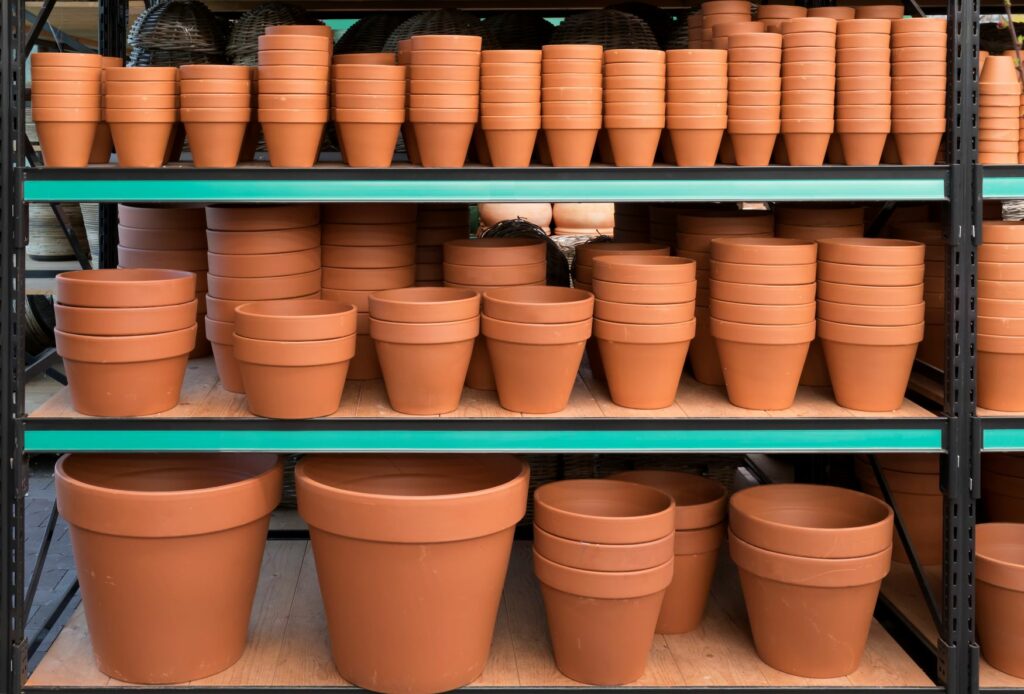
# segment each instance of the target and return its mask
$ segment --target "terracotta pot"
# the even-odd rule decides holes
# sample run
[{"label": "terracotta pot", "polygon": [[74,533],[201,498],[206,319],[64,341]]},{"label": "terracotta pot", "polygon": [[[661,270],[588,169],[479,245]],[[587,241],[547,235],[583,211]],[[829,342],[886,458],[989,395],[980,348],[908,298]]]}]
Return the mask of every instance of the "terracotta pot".
[{"label": "terracotta pot", "polygon": [[662,492],[644,485],[614,480],[576,479],[545,484],[534,492],[535,524],[550,533],[565,539],[616,545],[625,545],[651,542],[672,535],[675,513],[672,498]]},{"label": "terracotta pot", "polygon": [[192,301],[196,294],[196,277],[194,273],[174,270],[146,269],[105,269],[64,272],[57,276],[55,297],[57,302],[66,306],[101,308],[140,308],[178,305]]},{"label": "terracotta pot", "polygon": [[268,277],[244,278],[223,277],[212,274],[207,275],[210,294],[216,298],[257,301],[292,298],[305,296],[319,289],[321,280],[321,270],[299,274]]},{"label": "terracotta pot", "polygon": [[818,301],[818,317],[832,322],[849,324],[883,326],[893,326],[917,324],[923,321],[925,316],[925,303],[910,304],[905,306],[876,306],[847,304],[824,301]]},{"label": "terracotta pot", "polygon": [[470,683],[482,673],[488,658],[516,523],[525,513],[529,468],[513,456],[308,456],[295,468],[300,515],[309,524],[335,665],[343,677],[355,685],[385,691],[447,691]]},{"label": "terracotta pot", "polygon": [[372,269],[403,268],[413,264],[415,255],[415,243],[399,245],[375,246],[359,246],[323,245],[320,250],[322,255],[322,261],[325,267],[348,269]]},{"label": "terracotta pot", "polygon": [[1024,401],[1021,397],[1018,389],[1012,387],[1012,379],[1016,377],[1024,366],[1024,360],[1021,356],[1024,351],[1024,343],[1021,338],[978,334],[978,398],[979,406],[990,409],[1002,411],[1024,411]]},{"label": "terracotta pot", "polygon": [[725,282],[713,279],[710,282],[710,296],[722,301],[734,302],[744,304],[755,304],[771,306],[780,305],[799,305],[813,302],[815,294],[815,284],[795,285],[764,285],[745,283]]},{"label": "terracotta pot", "polygon": [[332,289],[363,290],[380,290],[400,288],[411,286],[414,280],[415,266],[411,263],[405,266],[381,268],[341,268],[323,267],[322,287]]},{"label": "terracotta pot", "polygon": [[721,363],[728,396],[731,404],[748,409],[779,410],[792,406],[810,342],[814,337],[814,323],[777,326],[726,322],[712,317],[710,325]]},{"label": "terracotta pot", "polygon": [[898,409],[902,404],[918,344],[923,338],[923,323],[901,326],[865,326],[844,324],[818,319],[818,328],[837,402],[842,406],[864,411],[885,411]]},{"label": "terracotta pot", "polygon": [[544,261],[546,257],[546,245],[542,240],[517,238],[452,239],[444,243],[444,262],[459,265],[492,266],[530,264]]},{"label": "terracotta pot", "polygon": [[210,254],[250,254],[254,255],[288,253],[319,247],[321,234],[319,225],[301,228],[276,230],[272,233],[207,230],[206,238]]},{"label": "terracotta pot", "polygon": [[306,110],[260,109],[257,115],[263,131],[272,167],[308,168],[314,165],[318,158],[325,124],[327,120],[327,111]]},{"label": "terracotta pot", "polygon": [[592,317],[594,299],[592,294],[582,290],[550,286],[521,286],[486,291],[482,297],[484,314],[497,320],[517,323],[550,324],[572,323],[588,320]]},{"label": "terracotta pot", "polygon": [[[207,314],[204,320],[205,332],[211,346],[220,383],[225,390],[235,393],[245,393],[239,365],[234,355],[234,308],[246,302],[234,302],[234,307],[230,308],[229,320],[218,320]],[[222,315],[219,311],[216,315]]]},{"label": "terracotta pot", "polygon": [[696,319],[690,318],[685,322],[653,324],[626,323],[595,319],[594,330],[612,400],[620,406],[638,409],[658,409],[668,407],[675,401],[683,366],[690,343],[696,333]]},{"label": "terracotta pot", "polygon": [[[939,482],[938,460],[933,458],[930,473],[926,474],[884,470],[883,474],[890,489],[895,507],[899,512],[918,559],[924,565],[939,565],[942,561],[942,524],[943,502]],[[857,461],[856,474],[864,491],[882,501],[883,495],[870,465]],[[892,538],[894,562],[909,563],[908,554],[895,531]]]},{"label": "terracotta pot", "polygon": [[177,405],[189,354],[195,346],[197,327],[193,324],[185,329],[148,335],[134,335],[113,337],[84,335],[55,331],[57,353],[64,359],[73,408],[80,413],[95,416],[139,416],[167,411]]},{"label": "terracotta pot", "polygon": [[318,224],[320,219],[320,205],[300,204],[273,204],[252,206],[238,205],[207,205],[205,211],[208,229],[220,231],[277,231],[287,229],[307,228]]},{"label": "terracotta pot", "polygon": [[710,301],[710,310],[713,317],[724,321],[760,325],[791,325],[813,321],[815,317],[815,303],[788,305],[765,305],[751,304],[723,301],[712,297]]},{"label": "terracotta pot", "polygon": [[661,284],[639,284],[610,282],[603,280],[594,280],[592,287],[596,297],[602,300],[630,304],[657,305],[685,303],[694,301],[697,293],[697,281],[681,283]]},{"label": "terracotta pot", "polygon": [[892,286],[878,286],[845,284],[823,281],[819,281],[817,287],[818,296],[819,300],[830,301],[838,303],[880,306],[898,306],[918,303],[923,300],[924,293],[923,284],[896,287]]},{"label": "terracotta pot", "polygon": [[[665,256],[636,254],[626,254],[618,255],[613,253],[599,254],[586,259],[593,260],[593,279],[609,282],[646,285],[667,284],[680,284],[692,282],[696,279],[696,263],[688,259]],[[579,272],[584,266],[578,257],[576,267]]]},{"label": "terracotta pot", "polygon": [[1005,523],[985,523],[977,527],[978,632],[983,657],[989,665],[1014,677],[1020,677],[1024,672],[1020,658],[1020,632],[1015,627],[1022,615],[1024,603],[1021,596],[1024,590],[1021,578],[1022,570],[1019,554],[1022,542],[1019,524]]},{"label": "terracotta pot", "polygon": [[920,284],[924,278],[924,263],[916,266],[910,265],[859,265],[829,262],[822,260],[818,264],[818,277],[820,281],[835,283],[874,286],[908,286]]},{"label": "terracotta pot", "polygon": [[[889,571],[891,547],[876,554],[850,559],[821,559],[789,556],[755,547],[729,532],[730,554],[740,570],[740,578],[756,649],[760,658],[773,668],[802,677],[823,678],[844,676],[856,670],[865,646],[881,581]],[[823,630],[832,636],[828,639],[819,638]]]},{"label": "terracotta pot", "polygon": [[671,580],[673,562],[668,562],[656,568],[630,572],[594,572],[571,568],[549,561],[534,551],[534,567],[541,585],[556,664],[567,677],[590,684],[603,685],[626,684],[639,678],[645,669],[664,592]]},{"label": "terracotta pot", "polygon": [[525,63],[540,64],[542,59],[542,50],[482,50],[481,57],[482,64],[516,64]]},{"label": "terracotta pot", "polygon": [[332,60],[332,64],[366,64],[395,65],[395,55],[390,53],[352,53],[335,55]]},{"label": "terracotta pot", "polygon": [[[142,684],[173,684],[210,676],[233,665],[244,651],[270,514],[280,499],[282,468],[273,455],[104,456],[75,454],[61,457],[55,471],[58,509],[70,526],[92,648],[100,671],[119,680]],[[170,574],[178,580],[161,583]],[[158,599],[153,591],[160,584]]]},{"label": "terracotta pot", "polygon": [[186,303],[163,306],[132,308],[105,308],[68,306],[58,303],[54,305],[57,329],[67,333],[96,336],[117,336],[150,335],[187,329],[196,323],[197,300],[193,300]]},{"label": "terracotta pot", "polygon": [[717,159],[725,128],[703,130],[674,128],[670,126],[669,133],[676,163],[680,166],[713,166]]},{"label": "terracotta pot", "polygon": [[234,311],[235,334],[258,340],[284,340],[293,341],[330,340],[354,334],[356,307],[331,301],[315,300],[285,300],[250,303],[238,306]]},{"label": "terracotta pot", "polygon": [[650,569],[661,565],[671,560],[673,556],[673,536],[669,533],[662,538],[645,543],[627,544],[604,544],[569,540],[552,534],[535,525],[533,529],[533,543],[536,553],[555,564],[590,571],[609,571],[620,572]]},{"label": "terracotta pot", "polygon": [[[251,95],[252,86],[249,80],[231,79],[191,79],[180,82],[180,90],[182,97],[189,96],[232,96],[242,94]],[[151,83],[146,85],[146,92],[132,90],[132,93],[159,94],[172,95],[177,93],[176,83]],[[165,87],[153,87],[164,84],[168,85]],[[273,82],[273,80],[266,80],[265,82]],[[260,85],[261,91],[264,85]]]},{"label": "terracotta pot", "polygon": [[600,117],[551,116],[545,115],[542,120],[545,142],[554,167],[589,167],[600,127]]},{"label": "terracotta pot", "polygon": [[816,272],[820,273],[820,262],[817,266],[813,263],[785,265],[748,264],[725,262],[711,259],[711,278],[726,282],[778,285],[809,284],[814,282]]}]

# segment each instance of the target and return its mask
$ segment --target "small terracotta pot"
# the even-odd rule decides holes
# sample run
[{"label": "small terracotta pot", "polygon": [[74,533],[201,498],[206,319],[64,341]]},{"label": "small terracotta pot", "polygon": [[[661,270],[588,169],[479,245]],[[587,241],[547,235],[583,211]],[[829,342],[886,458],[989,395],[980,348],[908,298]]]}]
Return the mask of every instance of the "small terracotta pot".
[{"label": "small terracotta pot", "polygon": [[809,346],[814,337],[814,323],[781,326],[734,323],[711,318],[711,333],[715,340],[730,402],[740,408],[770,410],[785,409],[792,406]]},{"label": "small terracotta pot", "polygon": [[[101,456],[76,454],[61,457],[55,471],[58,509],[70,526],[92,648],[100,671],[124,681],[142,684],[172,684],[208,677],[233,665],[244,651],[270,515],[280,498],[282,468],[274,455]],[[154,586],[171,573],[180,578],[160,588],[156,597]]]},{"label": "small terracotta pot", "polygon": [[221,299],[259,301],[303,297],[319,289],[321,281],[321,270],[316,270],[301,274],[251,278],[239,278],[223,277],[212,274],[207,275],[210,295]]},{"label": "small terracotta pot", "polygon": [[654,324],[621,323],[598,319],[594,320],[594,336],[597,340],[606,377],[613,402],[621,406],[639,409],[658,409],[670,406],[675,400],[689,344],[696,332],[696,320],[692,318],[685,322]]},{"label": "small terracotta pot", "polygon": [[[223,79],[191,79],[180,82],[180,91],[182,96],[214,95],[234,95],[243,94],[250,95],[252,91],[252,86],[249,80]],[[133,93],[160,94],[174,94],[178,91],[176,83],[148,83],[145,92],[133,90]],[[167,87],[157,86],[154,85],[167,85]]]},{"label": "small terracotta pot", "polygon": [[520,323],[548,324],[572,323],[587,320],[593,316],[593,295],[583,290],[550,286],[524,286],[485,291],[482,297],[483,305],[482,310],[485,315],[498,320]]},{"label": "small terracotta pot", "polygon": [[[696,263],[688,259],[656,255],[630,254],[617,254],[613,253],[594,255],[587,259],[593,261],[593,279],[609,282],[616,282],[630,284],[680,284],[692,282],[696,277]],[[584,267],[577,258],[577,270]]]},{"label": "small terracotta pot", "polygon": [[925,317],[925,302],[903,306],[878,306],[845,304],[819,300],[817,313],[820,318],[833,322],[862,325],[893,326],[917,324],[923,321]]},{"label": "small terracotta pot", "polygon": [[673,537],[670,533],[659,539],[645,543],[629,544],[604,544],[569,540],[552,534],[535,525],[533,529],[534,536],[533,540],[535,552],[555,564],[590,571],[634,571],[655,568],[673,559]]},{"label": "small terracotta pot", "polygon": [[544,116],[542,120],[545,142],[554,167],[588,167],[591,162],[600,126],[600,118],[565,116]]},{"label": "small terracotta pot", "polygon": [[238,306],[234,312],[235,334],[258,340],[304,341],[313,340],[331,340],[355,334],[355,307],[337,302],[320,300],[285,300],[250,303]]},{"label": "small terracotta pot", "polygon": [[105,269],[64,272],[57,276],[55,298],[58,303],[68,306],[103,308],[141,308],[155,306],[168,306],[187,303],[196,297],[196,277],[194,273],[174,270],[148,269]]},{"label": "small terracotta pot", "polygon": [[308,168],[313,166],[318,158],[327,116],[327,110],[311,110],[259,109],[258,118],[264,134],[272,167]]},{"label": "small terracotta pot", "polygon": [[818,319],[818,328],[837,402],[842,406],[864,411],[885,411],[898,409],[902,404],[918,344],[923,338],[924,323],[891,327],[849,325]]},{"label": "small terracotta pot", "polygon": [[599,299],[621,303],[634,304],[647,304],[656,305],[685,303],[694,301],[696,296],[697,282],[665,284],[641,284],[617,283],[594,279],[593,286],[594,293]]},{"label": "small terracotta pot", "polygon": [[1019,524],[1005,523],[985,523],[977,527],[978,630],[982,654],[988,664],[1001,671],[1016,677],[1024,675],[1019,656],[1019,636],[1014,626],[1022,616],[1024,583],[1021,578],[1022,570],[1019,554],[1022,542]]}]

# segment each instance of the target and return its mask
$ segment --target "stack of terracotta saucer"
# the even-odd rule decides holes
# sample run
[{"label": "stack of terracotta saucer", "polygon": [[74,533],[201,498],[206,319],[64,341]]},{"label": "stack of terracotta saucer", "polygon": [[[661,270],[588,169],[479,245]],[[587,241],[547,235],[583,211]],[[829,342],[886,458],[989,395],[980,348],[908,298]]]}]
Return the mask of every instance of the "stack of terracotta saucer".
[{"label": "stack of terracotta saucer", "polygon": [[[892,132],[901,163],[905,165],[931,165],[936,163],[941,141],[946,129],[946,107],[944,98],[947,82],[947,20],[943,18],[911,18],[892,21],[892,51],[893,101]],[[904,94],[909,91],[940,91],[944,94],[941,103],[933,103],[938,100],[937,94],[928,103],[914,103]]]},{"label": "stack of terracotta saucer", "polygon": [[[180,66],[181,119],[184,124],[193,161],[196,167],[232,168],[237,165],[252,113],[251,104],[251,70],[248,66],[199,64]],[[262,86],[269,90],[269,81]]]},{"label": "stack of terracotta saucer", "polygon": [[803,166],[818,166],[823,165],[835,123],[836,59],[836,20],[829,17],[808,17],[784,21],[781,27],[783,38],[782,71],[783,78],[781,131],[783,135],[787,164]]},{"label": "stack of terracotta saucer", "polygon": [[443,246],[447,241],[465,239],[469,236],[469,210],[466,204],[425,204],[418,206],[416,221],[416,286],[444,286],[444,274],[443,270],[444,256]]},{"label": "stack of terracotta saucer", "polygon": [[258,101],[259,108],[258,119],[261,124],[272,166],[297,167],[311,167],[318,158],[324,130],[329,115],[328,74],[333,45],[330,38],[322,35],[293,33],[276,33],[268,30],[266,34],[258,38],[259,80],[288,80],[290,84],[277,83],[274,91],[268,92],[260,87]]},{"label": "stack of terracotta saucer", "polygon": [[210,355],[210,343],[206,338],[204,320],[207,309],[207,249],[204,207],[126,204],[122,203],[118,205],[118,267],[139,269],[150,268],[179,270],[195,273],[198,326],[195,348],[189,356],[195,358]]},{"label": "stack of terracotta saucer", "polygon": [[370,334],[368,297],[372,292],[413,286],[415,278],[415,206],[368,203],[344,203],[322,205],[322,220],[324,224],[321,247],[323,270],[323,298],[355,305],[358,309],[356,351],[349,368],[349,379],[366,380],[379,378],[381,374]]},{"label": "stack of terracotta saucer", "polygon": [[[873,166],[879,164],[891,126],[890,37],[891,21],[883,19],[853,19],[840,22],[837,28],[837,55],[836,128],[843,153],[843,164]],[[923,98],[909,93],[904,99],[906,103],[912,103]]]},{"label": "stack of terracotta saucer", "polygon": [[690,49],[686,50],[671,50],[666,53],[668,82],[666,123],[676,164],[682,166],[712,166],[716,162],[727,122],[727,51],[712,49]]},{"label": "stack of terracotta saucer", "polygon": [[32,80],[32,118],[35,123],[45,165],[57,167],[83,167],[90,163],[90,156],[101,117],[101,86],[102,58],[98,55],[63,53],[38,53],[31,54]]},{"label": "stack of terracotta saucer", "polygon": [[1022,124],[1020,118],[1021,86],[1019,73],[1013,57],[1007,56],[989,56],[981,72],[978,85],[980,105],[978,131],[979,164],[1016,164],[1020,145],[1020,135]]},{"label": "stack of terracotta saucer", "polygon": [[716,238],[711,241],[711,292],[710,301],[711,333],[715,340],[729,400],[734,405],[749,409],[779,410],[792,406],[810,344],[815,335],[815,271],[816,247],[814,242],[772,238]]},{"label": "stack of terracotta saucer", "polygon": [[779,34],[762,32],[735,35],[729,41],[728,114],[728,135],[735,163],[744,166],[764,166],[769,164],[781,126],[781,62],[783,37]]},{"label": "stack of terracotta saucer", "polygon": [[420,163],[427,167],[460,167],[464,165],[479,117],[480,70],[482,38],[478,36],[457,35],[421,35],[412,38],[410,46],[410,97],[409,120],[413,127]]},{"label": "stack of terracotta saucer", "polygon": [[299,205],[207,206],[206,211],[208,257],[211,269],[207,277],[209,288],[207,300],[206,333],[211,343],[221,386],[232,392],[245,392],[234,352],[234,328],[235,308],[247,302],[299,298],[319,298],[321,278],[319,246],[319,205]]},{"label": "stack of terracotta saucer", "polygon": [[338,140],[348,165],[356,167],[390,167],[400,131],[406,115],[406,66],[391,64],[371,64],[344,63],[331,66],[333,113]]},{"label": "stack of terracotta saucer", "polygon": [[[615,49],[604,52],[604,126],[608,134],[614,160],[616,166],[653,166],[662,134],[666,124],[666,53],[660,50],[628,49]],[[677,88],[688,88],[685,78],[677,78]]]},{"label": "stack of terracotta saucer", "polygon": [[178,113],[178,69],[174,67],[118,67],[102,69],[107,90],[104,101],[103,120],[109,124],[120,167],[154,168],[162,166],[167,162],[171,152],[173,139],[177,131]]},{"label": "stack of terracotta saucer", "polygon": [[491,50],[482,52],[481,75],[481,128],[484,134],[492,165],[496,167],[528,167],[534,151],[541,120],[541,50]]},{"label": "stack of terracotta saucer", "polygon": [[542,54],[542,125],[546,150],[553,166],[586,167],[590,165],[599,132],[602,126],[602,69],[603,49],[602,45],[574,44],[543,46]]},{"label": "stack of terracotta saucer", "polygon": [[864,411],[886,411],[898,409],[902,404],[916,354],[924,333],[925,305],[923,299],[923,285],[925,265],[925,245],[914,241],[872,238],[819,240],[818,267],[818,330],[836,400],[841,406]]}]

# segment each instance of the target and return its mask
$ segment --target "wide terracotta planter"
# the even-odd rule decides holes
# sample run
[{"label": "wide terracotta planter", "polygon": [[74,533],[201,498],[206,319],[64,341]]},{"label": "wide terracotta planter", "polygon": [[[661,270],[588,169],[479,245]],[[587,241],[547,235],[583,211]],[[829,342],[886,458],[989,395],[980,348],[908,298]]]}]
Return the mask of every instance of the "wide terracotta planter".
[{"label": "wide terracotta planter", "polygon": [[392,455],[388,456],[308,456],[295,468],[299,513],[309,526],[334,661],[340,675],[357,686],[388,692],[448,691],[466,685],[479,677],[487,663],[516,524],[525,514],[530,467],[513,456],[462,456]]},{"label": "wide terracotta planter", "polygon": [[57,508],[68,523],[92,649],[100,671],[117,680],[140,684],[175,684],[211,676],[235,664],[245,647],[270,516],[281,497],[282,467],[273,454],[120,456],[71,454],[61,457],[55,469]]},{"label": "wide terracotta planter", "polygon": [[760,658],[771,667],[793,675],[812,678],[844,677],[857,669],[866,644],[881,583],[890,570],[891,547],[867,556],[844,559],[824,559],[792,556],[762,549],[746,542],[730,531],[729,538],[730,555],[739,569],[741,585],[756,649]]},{"label": "wide terracotta planter", "polygon": [[620,406],[641,409],[658,409],[668,407],[675,401],[687,353],[696,332],[696,319],[692,317],[683,322],[642,325],[594,319],[594,333],[612,400]]},{"label": "wide terracotta planter", "polygon": [[890,411],[901,408],[917,349],[924,336],[924,322],[900,326],[869,326],[845,324],[818,319],[818,336],[822,344],[835,398],[841,406],[863,411]]},{"label": "wide terracotta planter", "polygon": [[1024,538],[1021,523],[986,523],[978,526],[976,532],[977,630],[982,656],[990,666],[1015,677],[1024,677],[1024,661],[1021,657],[1024,639],[1019,626],[1024,616],[1024,563],[1020,560]]},{"label": "wide terracotta planter", "polygon": [[55,298],[58,303],[69,306],[100,308],[142,308],[154,306],[168,306],[186,303],[194,299],[196,294],[196,275],[191,272],[155,269],[102,269],[65,272],[57,275]]},{"label": "wide terracotta planter", "polygon": [[731,403],[742,408],[772,410],[785,409],[792,406],[810,343],[814,337],[814,323],[790,325],[761,325],[727,322],[712,317],[710,324],[721,365],[728,396]]},{"label": "wide terracotta planter", "polygon": [[[940,565],[942,560],[943,521],[943,500],[939,482],[938,458],[933,458],[930,472],[923,473],[884,469],[883,473],[893,499],[895,510],[899,512],[918,559],[924,565]],[[864,491],[881,500],[884,496],[872,469],[868,464],[857,461],[856,474]],[[895,531],[892,540],[894,551],[893,560],[902,563],[909,563],[908,553]]]},{"label": "wide terracotta planter", "polygon": [[645,670],[665,590],[671,582],[673,562],[669,561],[655,568],[632,572],[590,571],[568,567],[550,561],[534,551],[534,569],[540,583],[556,665],[569,678],[589,684],[606,686],[626,684],[640,678]]}]

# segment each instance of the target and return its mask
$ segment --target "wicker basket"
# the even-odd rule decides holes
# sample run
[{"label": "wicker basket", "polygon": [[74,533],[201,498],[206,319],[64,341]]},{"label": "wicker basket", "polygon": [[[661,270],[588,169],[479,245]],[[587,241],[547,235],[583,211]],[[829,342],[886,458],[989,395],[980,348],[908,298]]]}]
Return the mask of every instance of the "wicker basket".
[{"label": "wicker basket", "polygon": [[673,31],[667,40],[665,46],[666,50],[684,49],[689,48],[690,42],[689,43],[690,29],[684,24],[675,27]]},{"label": "wicker basket", "polygon": [[371,14],[361,18],[356,22],[339,38],[334,47],[334,54],[367,53],[374,53],[383,52],[385,44],[393,32],[405,21],[410,18],[410,14],[402,12],[390,12]]},{"label": "wicker basket", "polygon": [[257,61],[258,39],[268,26],[289,25],[318,23],[303,8],[291,4],[280,2],[273,2],[260,5],[242,14],[232,27],[226,50],[227,57],[232,64],[255,66]]},{"label": "wicker basket", "polygon": [[128,66],[173,66],[195,63],[225,63],[224,51],[226,44],[223,28],[211,11],[203,3],[196,0],[164,0],[141,12],[129,32],[128,42],[132,49],[128,62]]},{"label": "wicker basket", "polygon": [[[55,215],[49,204],[29,204],[29,241],[26,253],[31,259],[43,261],[59,261],[74,260],[75,256],[70,244],[65,236]],[[78,204],[70,203],[61,203],[61,207],[81,247],[88,253],[89,246],[81,211]]]},{"label": "wicker basket", "polygon": [[99,210],[99,203],[82,203],[79,205],[87,237],[90,250],[91,257],[98,260],[100,257]]},{"label": "wicker basket", "polygon": [[439,9],[423,12],[412,17],[403,22],[393,31],[385,43],[383,48],[384,52],[393,52],[397,51],[398,42],[410,38],[415,35],[435,34],[456,35],[477,35],[483,37],[483,49],[495,49],[495,41],[485,34],[482,24],[478,17],[460,10],[448,9]]},{"label": "wicker basket", "polygon": [[45,294],[32,294],[25,297],[26,301],[25,322],[25,350],[29,354],[35,355],[55,345],[54,335],[55,319],[52,296]]},{"label": "wicker basket", "polygon": [[[610,5],[606,9],[616,10],[633,15],[643,20],[653,32],[658,43],[663,49],[667,46],[678,25],[676,18],[667,10],[648,3],[635,0],[628,0]],[[685,21],[682,25],[685,29]]]},{"label": "wicker basket", "polygon": [[485,19],[483,23],[484,31],[493,38],[499,48],[505,50],[536,50],[548,43],[554,28],[541,14],[532,12],[507,12],[493,15]]},{"label": "wicker basket", "polygon": [[626,48],[658,50],[659,46],[654,34],[649,26],[641,18],[621,11],[607,9],[584,12],[570,16],[552,32],[551,43],[558,44],[601,44],[606,50]]}]

